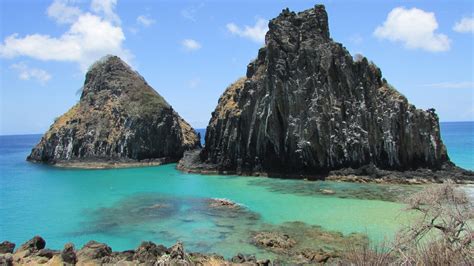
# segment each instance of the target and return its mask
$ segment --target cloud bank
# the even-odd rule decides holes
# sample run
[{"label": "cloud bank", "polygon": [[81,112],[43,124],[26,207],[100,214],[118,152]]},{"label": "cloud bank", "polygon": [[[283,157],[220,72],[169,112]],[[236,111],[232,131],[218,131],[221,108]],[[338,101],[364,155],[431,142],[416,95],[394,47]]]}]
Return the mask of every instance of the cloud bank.
[{"label": "cloud bank", "polygon": [[49,35],[36,33],[27,35],[22,37],[15,33],[7,37],[0,45],[0,57],[5,58],[13,58],[23,56],[45,61],[73,62],[78,64],[81,70],[85,72],[90,64],[105,55],[110,54],[114,54],[121,57],[126,61],[130,61],[132,57],[132,53],[123,47],[125,36],[120,24],[120,20],[118,16],[114,11],[116,0],[93,0],[91,3],[91,12],[83,12],[77,6],[72,6],[70,1],[62,0],[55,0],[47,10],[47,15],[58,23],[70,25],[69,29],[61,35],[57,37],[53,37]]}]

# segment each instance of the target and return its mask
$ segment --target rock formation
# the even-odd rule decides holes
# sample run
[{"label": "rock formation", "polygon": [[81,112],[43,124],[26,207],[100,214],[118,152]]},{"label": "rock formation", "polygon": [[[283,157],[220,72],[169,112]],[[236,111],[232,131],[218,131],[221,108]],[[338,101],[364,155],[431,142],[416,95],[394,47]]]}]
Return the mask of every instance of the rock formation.
[{"label": "rock formation", "polygon": [[119,58],[115,56],[108,56],[92,65],[86,76],[80,101],[67,112],[56,120],[27,158],[28,160],[66,166],[89,167],[106,167],[111,166],[153,164],[177,161],[182,157],[184,151],[195,148],[200,146],[200,139],[192,127],[178,115],[168,103],[154,90],[147,83],[142,77]]},{"label": "rock formation", "polygon": [[44,245],[34,250],[31,245],[35,245],[39,240],[45,243],[43,239],[38,236],[21,246],[30,248],[29,249],[7,250],[0,250],[0,265],[89,265],[93,266],[98,265],[158,265],[160,266],[171,265],[250,265],[261,266],[272,265],[269,260],[256,260],[254,256],[249,256],[237,255],[236,258],[244,258],[238,261],[245,264],[233,264],[234,259],[227,261],[221,256],[213,254],[189,253],[185,252],[183,244],[179,242],[169,248],[147,241],[143,242],[137,249],[119,252],[113,251],[107,244],[94,241],[90,241],[84,245],[81,249],[75,250],[73,243],[67,243],[62,251],[45,249]]},{"label": "rock formation", "polygon": [[188,153],[179,165],[180,169],[201,172],[215,171],[220,173],[261,174],[318,175],[339,169],[359,169],[368,166],[379,169],[402,171],[422,168],[435,170],[453,168],[441,139],[438,118],[433,109],[423,111],[412,105],[383,78],[381,70],[365,58],[354,59],[344,47],[330,38],[327,14],[323,5],[317,5],[313,8],[299,13],[291,12],[287,9],[269,22],[269,29],[265,38],[265,46],[259,50],[257,58],[248,65],[246,75],[228,87],[220,98],[206,131],[205,146],[197,159],[197,152]]}]

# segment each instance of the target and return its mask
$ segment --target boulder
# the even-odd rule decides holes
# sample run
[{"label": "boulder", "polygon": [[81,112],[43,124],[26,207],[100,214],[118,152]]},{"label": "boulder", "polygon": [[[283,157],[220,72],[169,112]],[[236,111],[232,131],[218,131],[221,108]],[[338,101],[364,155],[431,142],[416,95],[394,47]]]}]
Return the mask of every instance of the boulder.
[{"label": "boulder", "polygon": [[64,248],[61,252],[61,258],[64,263],[70,264],[74,264],[77,262],[77,258],[74,245],[73,243],[69,243],[65,244]]},{"label": "boulder", "polygon": [[182,242],[178,242],[170,248],[170,252],[169,252],[171,260],[172,259],[185,259],[185,253],[184,248]]},{"label": "boulder", "polygon": [[167,248],[161,245],[158,245],[158,246],[154,243],[150,241],[145,241],[141,243],[141,244],[135,251],[133,258],[133,259],[138,261],[142,263],[147,262],[153,262],[157,260],[157,258],[168,252]]},{"label": "boulder", "polygon": [[14,259],[11,253],[3,253],[5,254],[0,254],[0,265],[8,266],[12,266],[13,265],[13,261]]},{"label": "boulder", "polygon": [[45,241],[42,237],[39,236],[35,236],[30,240],[26,242],[18,248],[16,252],[14,253],[19,253],[27,251],[30,253],[38,252],[38,251],[42,249],[46,246],[46,242]]},{"label": "boulder", "polygon": [[256,259],[254,255],[245,255],[241,253],[238,253],[238,254],[231,258],[231,262],[236,263],[245,263],[246,265],[250,264],[251,265],[261,265],[259,264],[258,264]]},{"label": "boulder", "polygon": [[112,250],[108,245],[94,241],[90,241],[84,245],[77,253],[77,260],[80,261],[100,260],[104,258],[108,257],[112,254]]},{"label": "boulder", "polygon": [[0,243],[0,254],[11,253],[13,253],[15,246],[15,244],[11,242],[7,241],[2,241],[4,242]]}]

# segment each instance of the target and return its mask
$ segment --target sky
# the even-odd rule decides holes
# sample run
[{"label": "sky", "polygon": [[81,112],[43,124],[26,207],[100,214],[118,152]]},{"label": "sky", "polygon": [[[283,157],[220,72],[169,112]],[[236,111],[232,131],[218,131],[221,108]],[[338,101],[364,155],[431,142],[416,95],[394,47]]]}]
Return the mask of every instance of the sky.
[{"label": "sky", "polygon": [[419,109],[435,108],[441,121],[474,121],[474,1],[318,1],[182,1],[107,0],[1,0],[0,5],[0,135],[44,133],[56,118],[73,106],[80,99],[78,92],[84,82],[84,76],[90,64],[108,54],[118,55],[140,73],[173,107],[177,112],[195,128],[205,128],[221,94],[230,83],[245,75],[247,64],[256,57],[259,48],[263,46],[269,20],[277,16],[286,7],[293,11],[302,11],[320,3],[325,4],[328,14],[331,37],[345,46],[352,55],[362,54],[381,68],[384,77]]}]

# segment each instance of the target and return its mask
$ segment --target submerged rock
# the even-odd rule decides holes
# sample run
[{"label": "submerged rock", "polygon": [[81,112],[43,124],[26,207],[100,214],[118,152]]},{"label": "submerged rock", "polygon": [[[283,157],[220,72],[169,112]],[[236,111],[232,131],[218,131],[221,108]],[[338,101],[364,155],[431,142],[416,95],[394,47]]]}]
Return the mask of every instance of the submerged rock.
[{"label": "submerged rock", "polygon": [[238,263],[256,263],[256,259],[255,256],[251,255],[245,255],[241,253],[238,253],[238,254],[231,258],[231,262]]},{"label": "submerged rock", "polygon": [[290,249],[291,248],[296,245],[296,241],[289,236],[289,235],[281,233],[282,232],[259,232],[253,236],[253,240],[255,244],[256,245],[260,247],[281,251]]},{"label": "submerged rock", "polygon": [[331,258],[335,258],[334,254],[321,250],[323,249],[315,250],[311,250],[307,249],[300,252],[299,253],[295,258],[300,263],[325,263]]},{"label": "submerged rock", "polygon": [[[457,170],[450,161],[445,147],[441,139],[438,118],[433,109],[424,111],[416,108],[383,78],[381,70],[365,58],[355,60],[344,47],[330,38],[327,13],[321,4],[300,13],[291,12],[287,9],[269,22],[269,29],[265,38],[265,46],[259,50],[257,58],[248,65],[246,75],[228,87],[220,98],[206,131],[205,146],[196,160],[196,152],[189,152],[178,166],[183,170],[208,172],[212,169],[220,173],[286,175],[304,178],[328,173],[332,170],[351,168],[356,169],[370,165],[377,169],[400,171],[420,168]],[[467,173],[472,180],[473,173]]]},{"label": "submerged rock", "polygon": [[200,146],[200,140],[193,128],[176,113],[173,109],[142,77],[119,58],[115,56],[108,56],[92,65],[86,76],[80,101],[67,112],[58,118],[44,135],[38,145],[34,147],[27,159],[31,161],[74,167],[88,167],[92,168],[156,164],[178,161],[182,156],[184,151],[195,148]]},{"label": "submerged rock", "polygon": [[337,193],[333,190],[329,189],[322,189],[319,191],[323,194],[329,195],[333,195]]},{"label": "submerged rock", "polygon": [[230,200],[226,199],[213,198],[208,200],[209,204],[210,207],[215,208],[219,208],[221,207],[233,209],[241,207],[240,206],[240,205]]},{"label": "submerged rock", "polygon": [[366,235],[356,233],[345,235],[339,232],[323,230],[321,227],[309,225],[301,222],[288,222],[280,225],[265,225],[264,230],[254,232],[249,241],[253,245],[271,252],[275,254],[275,259],[280,260],[285,264],[294,265],[321,263],[329,262],[331,265],[335,263],[348,246],[354,246],[359,247],[369,242]]}]

